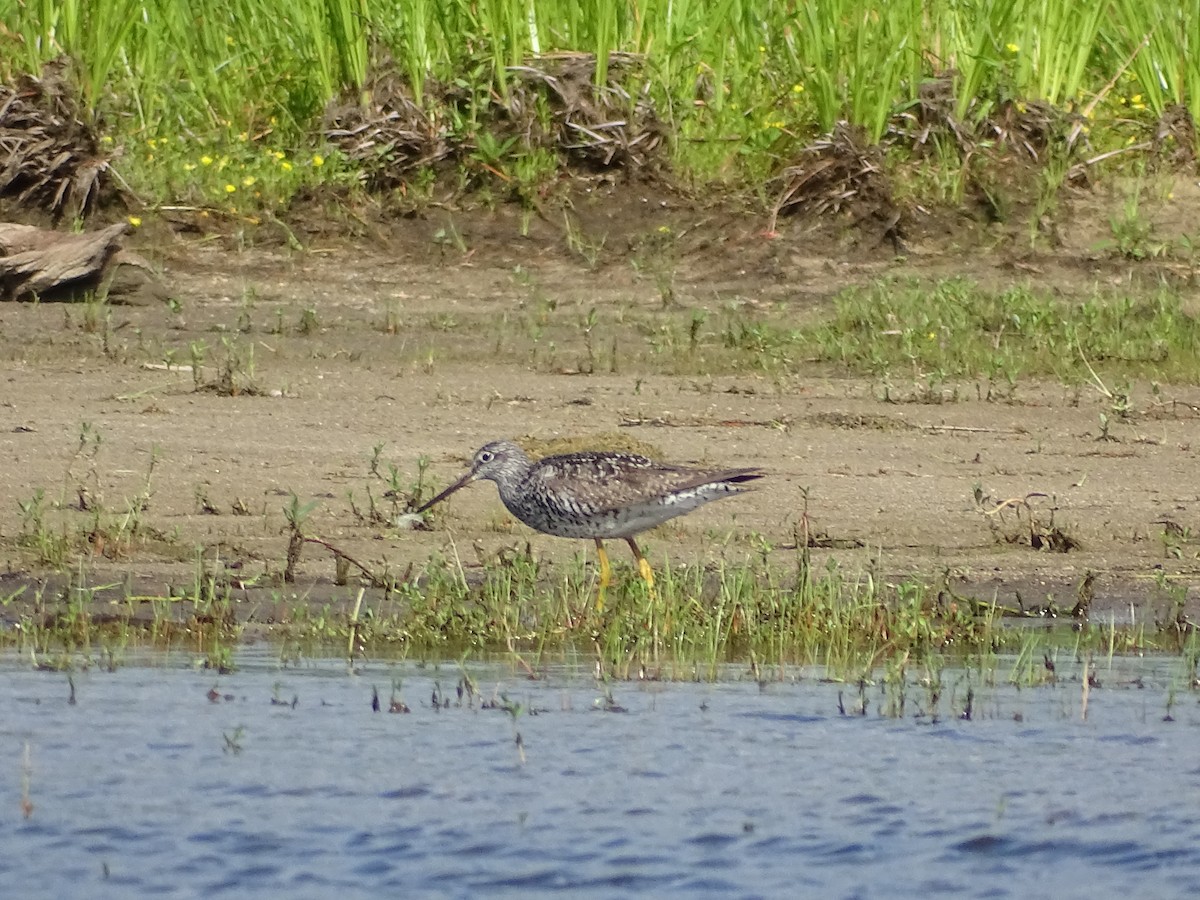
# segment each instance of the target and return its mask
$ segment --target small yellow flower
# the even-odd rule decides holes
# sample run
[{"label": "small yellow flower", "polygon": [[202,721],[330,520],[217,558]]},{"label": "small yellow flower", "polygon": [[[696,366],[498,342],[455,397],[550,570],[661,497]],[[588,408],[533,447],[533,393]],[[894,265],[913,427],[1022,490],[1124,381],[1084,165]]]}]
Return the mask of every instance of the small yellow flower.
[{"label": "small yellow flower", "polygon": [[101,144],[110,145],[114,142],[114,138],[109,135],[103,135],[100,139]]},{"label": "small yellow flower", "polygon": [[1140,93],[1134,95],[1131,99],[1131,103],[1136,104],[1143,102],[1143,97]]},{"label": "small yellow flower", "polygon": [[212,157],[207,155],[205,155],[200,158],[200,163],[205,166],[210,166],[214,161]]},{"label": "small yellow flower", "polygon": [[312,165],[315,167],[319,167],[323,166],[325,161],[323,156],[319,154],[315,154],[312,159]]},{"label": "small yellow flower", "polygon": [[932,331],[930,331],[927,336],[927,339],[931,341],[936,339],[936,332]]},{"label": "small yellow flower", "polygon": [[131,226],[135,228],[140,227],[142,223],[142,219],[138,216],[132,215],[128,217],[128,221]]},{"label": "small yellow flower", "polygon": [[281,168],[285,171],[290,171],[293,169],[293,165],[291,162],[284,160],[281,164]]},{"label": "small yellow flower", "polygon": [[234,184],[225,184],[225,193],[230,194],[236,192],[237,188]]},{"label": "small yellow flower", "polygon": [[758,48],[759,52],[764,54],[767,52],[767,48],[763,45],[760,44]]},{"label": "small yellow flower", "polygon": [[659,234],[670,234],[671,230],[669,226],[665,225],[660,225],[657,230]]},{"label": "small yellow flower", "polygon": [[242,180],[242,185],[245,187],[250,187],[255,184],[257,179],[253,176],[245,176]]},{"label": "small yellow flower", "polygon": [[147,145],[152,149],[157,146],[157,140],[154,138],[148,138],[147,141]]},{"label": "small yellow flower", "polygon": [[234,39],[230,36],[227,35],[225,39],[227,46],[233,47],[234,43]]},{"label": "small yellow flower", "polygon": [[1027,105],[1022,101],[1017,101],[1016,106],[1018,112],[1023,114],[1027,112]]},{"label": "small yellow flower", "polygon": [[797,83],[792,86],[792,93],[797,94],[803,93],[805,89],[803,83]]},{"label": "small yellow flower", "polygon": [[1005,49],[1010,53],[1015,54],[1019,52],[1020,48],[1018,44],[1010,42],[1005,45]]},{"label": "small yellow flower", "polygon": [[277,160],[282,160],[285,158],[285,154],[281,151],[277,150],[273,151],[271,155]]},{"label": "small yellow flower", "polygon": [[241,132],[239,135],[239,140],[243,142],[247,142],[249,140],[249,136],[248,132]]},{"label": "small yellow flower", "polygon": [[184,170],[190,172],[197,168],[196,164],[188,162],[183,164]]}]

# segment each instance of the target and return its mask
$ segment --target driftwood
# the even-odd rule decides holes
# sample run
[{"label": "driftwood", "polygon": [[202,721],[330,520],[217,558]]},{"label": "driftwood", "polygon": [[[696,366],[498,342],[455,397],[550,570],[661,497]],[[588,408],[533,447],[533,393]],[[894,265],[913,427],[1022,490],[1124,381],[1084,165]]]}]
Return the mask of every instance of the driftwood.
[{"label": "driftwood", "polygon": [[[12,223],[0,223],[0,300],[43,299],[73,299],[76,294],[88,291],[104,292],[116,301],[136,302],[128,293],[140,294],[149,286],[152,297],[156,293],[153,276],[144,260],[121,249],[121,239],[129,227],[122,222],[96,232],[70,234]],[[116,279],[118,267],[130,266],[142,270],[140,277]]]}]

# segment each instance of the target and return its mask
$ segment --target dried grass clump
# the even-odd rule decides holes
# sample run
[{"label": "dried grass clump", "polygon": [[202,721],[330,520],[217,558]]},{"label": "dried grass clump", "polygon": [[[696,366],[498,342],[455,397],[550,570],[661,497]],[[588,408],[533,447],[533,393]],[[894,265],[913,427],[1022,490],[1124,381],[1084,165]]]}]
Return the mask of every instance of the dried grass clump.
[{"label": "dried grass clump", "polygon": [[426,82],[424,104],[417,102],[411,89],[394,64],[385,61],[374,66],[363,92],[352,99],[344,96],[332,102],[325,112],[324,136],[359,168],[364,186],[372,190],[385,190],[399,186],[410,171],[433,164],[454,154],[458,148],[448,126],[445,110],[465,99],[433,80]]},{"label": "dried grass clump", "polygon": [[[532,58],[526,64],[507,69],[512,79],[505,93],[478,91],[429,79],[423,84],[420,101],[400,68],[388,57],[377,61],[364,91],[333,101],[326,111],[324,133],[363,174],[364,186],[373,189],[398,188],[412,171],[446,160],[466,160],[476,149],[476,135],[455,129],[453,122],[474,122],[501,142],[517,138],[521,150],[548,149],[577,166],[595,169],[650,166],[662,144],[664,131],[648,93],[648,80],[638,78],[643,59],[635,54],[609,53],[603,85],[596,85],[597,59],[593,54],[561,53]],[[634,94],[628,84],[642,84]]]},{"label": "dried grass clump", "polygon": [[24,75],[17,78],[15,85],[0,85],[0,197],[11,198],[24,205],[33,205],[53,215],[55,219],[82,217],[97,206],[111,157],[99,149],[98,134],[84,114],[79,94],[71,80],[69,62],[61,58],[47,64],[39,77]]},{"label": "dried grass clump", "polygon": [[[639,54],[609,53],[604,85],[597,86],[597,60],[594,54],[562,53],[539,57],[527,65],[510,68],[520,79],[510,94],[509,113],[515,121],[524,123],[524,132],[531,145],[549,146],[579,164],[601,169],[613,167],[638,168],[650,166],[663,141],[663,129],[648,93],[649,82],[638,77],[644,61]],[[539,104],[543,101],[550,114],[550,129],[539,129]],[[636,96],[630,93],[626,85],[642,81]]]},{"label": "dried grass clump", "polygon": [[786,168],[775,180],[781,184],[772,214],[770,230],[774,230],[776,218],[781,214],[802,212],[814,216],[838,213],[851,208],[856,212],[892,218],[894,207],[891,188],[883,169],[883,152],[881,146],[869,144],[864,133],[843,122],[838,124],[832,132],[802,150],[799,162]]}]

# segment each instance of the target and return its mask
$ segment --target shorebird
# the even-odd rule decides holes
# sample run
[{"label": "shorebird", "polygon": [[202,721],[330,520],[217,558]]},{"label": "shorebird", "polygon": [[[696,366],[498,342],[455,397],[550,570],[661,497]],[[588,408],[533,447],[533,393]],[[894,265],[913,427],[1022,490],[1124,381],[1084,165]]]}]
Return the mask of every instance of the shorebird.
[{"label": "shorebird", "polygon": [[602,540],[620,538],[627,542],[636,560],[639,573],[650,589],[654,587],[653,570],[634,540],[636,535],[719,498],[747,491],[742,485],[765,475],[757,468],[706,470],[658,463],[639,455],[616,452],[580,452],[549,456],[532,463],[525,451],[511,441],[501,440],[487,443],[475,453],[471,467],[463,476],[417,510],[419,514],[472,482],[483,479],[496,483],[503,504],[519,520],[541,533],[565,538],[594,539],[600,567],[598,608],[603,608],[605,592],[611,581],[611,568]]}]

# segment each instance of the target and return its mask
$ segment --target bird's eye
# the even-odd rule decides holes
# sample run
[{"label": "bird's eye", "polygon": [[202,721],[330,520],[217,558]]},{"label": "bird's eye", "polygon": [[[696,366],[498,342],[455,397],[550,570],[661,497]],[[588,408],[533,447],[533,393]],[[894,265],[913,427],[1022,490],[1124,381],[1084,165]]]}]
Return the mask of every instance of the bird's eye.
[{"label": "bird's eye", "polygon": [[482,451],[479,455],[479,462],[484,464],[488,463],[492,461],[494,457],[494,453],[490,451]]}]

